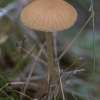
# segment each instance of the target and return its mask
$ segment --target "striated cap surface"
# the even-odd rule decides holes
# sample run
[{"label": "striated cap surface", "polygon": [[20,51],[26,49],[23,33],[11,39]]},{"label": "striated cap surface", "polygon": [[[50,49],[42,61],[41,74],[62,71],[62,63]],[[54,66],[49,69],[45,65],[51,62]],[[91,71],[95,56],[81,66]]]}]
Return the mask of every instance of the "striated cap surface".
[{"label": "striated cap surface", "polygon": [[62,0],[37,0],[33,2],[28,5],[22,10],[21,15],[21,20],[24,24],[32,29],[41,31],[50,32],[59,31],[70,28],[75,22],[77,18],[77,13],[73,6],[72,6],[66,2]]}]

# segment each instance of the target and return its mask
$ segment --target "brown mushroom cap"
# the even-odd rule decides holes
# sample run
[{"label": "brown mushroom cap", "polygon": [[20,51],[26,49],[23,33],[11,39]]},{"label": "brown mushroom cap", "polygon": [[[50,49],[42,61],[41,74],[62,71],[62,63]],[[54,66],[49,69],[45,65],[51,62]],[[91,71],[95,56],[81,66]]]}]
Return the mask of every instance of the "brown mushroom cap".
[{"label": "brown mushroom cap", "polygon": [[67,29],[72,26],[75,22],[77,18],[77,13],[73,6],[72,6],[66,2],[62,0],[37,0],[31,3],[22,10],[21,15],[21,20],[24,24],[32,29],[42,31],[49,32],[60,31],[66,29]]}]

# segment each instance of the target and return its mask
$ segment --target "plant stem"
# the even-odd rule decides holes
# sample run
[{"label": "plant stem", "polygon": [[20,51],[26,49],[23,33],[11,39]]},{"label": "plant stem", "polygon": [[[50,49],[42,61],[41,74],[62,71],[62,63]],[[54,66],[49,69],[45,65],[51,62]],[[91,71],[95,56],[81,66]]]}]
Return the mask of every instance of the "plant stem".
[{"label": "plant stem", "polygon": [[92,9],[91,7],[92,15],[92,23],[93,35],[93,67],[92,78],[91,91],[91,96],[93,93],[93,87],[94,83],[95,79],[94,81],[95,75],[96,63],[95,59],[96,61],[95,55],[96,51],[95,50],[95,32],[94,19],[94,9],[93,0],[91,0],[91,5]]},{"label": "plant stem", "polygon": [[81,34],[83,30],[89,22],[91,20],[92,16],[93,15],[91,15],[86,22],[78,33],[71,42],[62,53],[58,58],[57,61],[58,62],[64,55],[69,49],[76,40],[80,34]]},{"label": "plant stem", "polygon": [[52,39],[52,33],[48,32],[47,34],[46,32],[46,43],[47,47],[48,61],[48,66],[49,68],[48,69],[50,77],[52,74],[53,76],[54,68],[54,61],[53,52]]}]

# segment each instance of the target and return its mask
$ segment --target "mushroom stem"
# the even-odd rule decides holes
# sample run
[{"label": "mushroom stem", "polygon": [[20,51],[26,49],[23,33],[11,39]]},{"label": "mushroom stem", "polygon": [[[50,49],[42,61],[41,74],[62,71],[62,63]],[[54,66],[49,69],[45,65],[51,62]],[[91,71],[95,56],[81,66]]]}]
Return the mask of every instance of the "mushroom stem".
[{"label": "mushroom stem", "polygon": [[53,50],[52,41],[53,41],[52,37],[52,33],[48,32],[47,34],[46,32],[46,43],[47,47],[48,61],[48,65],[49,69],[48,67],[49,74],[50,76],[53,75],[54,69],[54,61]]}]

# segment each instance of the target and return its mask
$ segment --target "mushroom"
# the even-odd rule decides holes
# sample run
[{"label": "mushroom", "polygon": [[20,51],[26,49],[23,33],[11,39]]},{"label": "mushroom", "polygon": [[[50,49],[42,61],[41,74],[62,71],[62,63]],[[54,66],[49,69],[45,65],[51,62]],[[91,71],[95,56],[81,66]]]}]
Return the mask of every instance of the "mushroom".
[{"label": "mushroom", "polygon": [[59,31],[63,31],[61,30],[67,29],[74,25],[75,22],[77,18],[77,13],[73,6],[72,6],[68,3],[62,0],[36,0],[34,1],[24,8],[21,13],[21,20],[24,24],[32,29],[40,31],[42,31],[46,32],[46,42],[47,46],[48,58],[49,74],[52,75],[53,75],[54,65],[53,49],[52,44],[52,32]]}]

